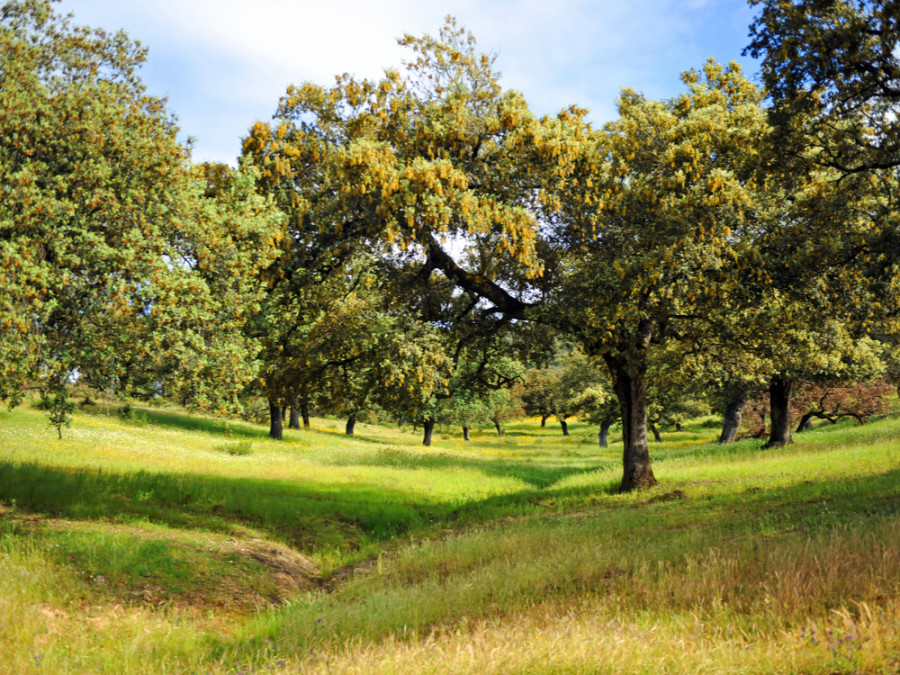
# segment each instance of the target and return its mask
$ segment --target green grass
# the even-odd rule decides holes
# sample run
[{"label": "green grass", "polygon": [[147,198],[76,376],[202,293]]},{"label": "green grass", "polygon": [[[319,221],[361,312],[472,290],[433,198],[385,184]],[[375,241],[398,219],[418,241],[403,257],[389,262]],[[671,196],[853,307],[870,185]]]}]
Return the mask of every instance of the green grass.
[{"label": "green grass", "polygon": [[[359,424],[357,439],[344,436],[340,420],[315,420],[312,431],[289,431],[281,444],[267,439],[264,427],[191,416],[177,410],[137,409],[137,425],[99,406],[80,414],[60,442],[39,412],[26,408],[0,414],[0,613],[15,619],[0,626],[0,672],[230,672],[304,669],[325,672],[898,672],[900,648],[900,418],[890,417],[860,427],[842,424],[805,432],[788,448],[765,450],[753,439],[719,447],[715,419],[700,420],[650,446],[659,488],[619,496],[621,444],[597,448],[596,429],[573,422],[565,439],[556,425],[525,421],[508,425],[504,436],[478,429],[467,444],[451,429],[439,430],[433,448],[421,448],[418,432]],[[285,584],[285,546],[303,555],[317,568],[305,584]]]}]

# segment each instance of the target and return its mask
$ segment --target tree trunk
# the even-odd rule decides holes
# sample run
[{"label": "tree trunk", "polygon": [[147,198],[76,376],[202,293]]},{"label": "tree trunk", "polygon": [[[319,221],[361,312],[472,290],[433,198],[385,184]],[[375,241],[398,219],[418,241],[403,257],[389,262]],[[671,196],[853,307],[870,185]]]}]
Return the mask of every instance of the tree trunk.
[{"label": "tree trunk", "polygon": [[353,435],[355,427],[356,419],[356,414],[354,413],[349,415],[346,423],[345,432],[346,435]]},{"label": "tree trunk", "polygon": [[303,423],[303,427],[306,429],[310,429],[310,423],[309,408],[307,400],[302,400],[300,407],[300,412]]},{"label": "tree trunk", "polygon": [[435,424],[435,420],[432,416],[423,420],[423,426],[424,432],[423,445],[429,447],[431,446],[433,431]]},{"label": "tree trunk", "polygon": [[295,398],[292,403],[290,408],[289,427],[291,429],[300,429],[300,420],[299,399]]},{"label": "tree trunk", "polygon": [[549,415],[543,415],[542,413],[541,418],[541,428],[545,428],[547,419],[551,416]]},{"label": "tree trunk", "polygon": [[651,487],[657,484],[652,469],[649,455],[647,435],[646,378],[646,365],[642,364],[629,368],[625,361],[612,356],[605,356],[605,360],[610,370],[621,412],[623,443],[623,477],[619,492],[625,492]]},{"label": "tree trunk", "polygon": [[468,426],[463,426],[463,432],[464,440],[466,441],[470,441],[470,431]]},{"label": "tree trunk", "polygon": [[498,420],[495,419],[494,422],[496,430],[498,434],[501,438],[504,434],[504,433]]},{"label": "tree trunk", "polygon": [[771,426],[769,439],[765,447],[780,447],[792,442],[789,404],[792,379],[779,375],[772,378],[769,389],[770,397],[770,422]]},{"label": "tree trunk", "polygon": [[280,440],[283,438],[283,421],[282,408],[269,401],[270,419],[270,428],[269,437],[273,439]]},{"label": "tree trunk", "polygon": [[[816,414],[808,412],[809,413],[804,414],[799,423],[796,429],[796,434],[810,429],[812,428],[811,418]],[[835,419],[832,423],[836,423]]]},{"label": "tree trunk", "polygon": [[560,419],[560,422],[563,436],[568,436],[569,434],[568,427],[567,423],[565,419]]},{"label": "tree trunk", "polygon": [[281,416],[282,424],[287,418],[287,406],[283,406],[279,409],[281,409]]},{"label": "tree trunk", "polygon": [[601,422],[600,429],[598,436],[599,448],[608,448],[608,431],[611,426],[614,423],[610,420],[605,420]]},{"label": "tree trunk", "polygon": [[661,442],[662,439],[658,430],[654,423],[648,423],[648,429],[652,432],[655,442]]},{"label": "tree trunk", "polygon": [[729,443],[734,441],[736,437],[740,427],[742,419],[742,410],[746,402],[746,392],[742,391],[733,398],[727,405],[723,415],[723,425],[719,443]]}]

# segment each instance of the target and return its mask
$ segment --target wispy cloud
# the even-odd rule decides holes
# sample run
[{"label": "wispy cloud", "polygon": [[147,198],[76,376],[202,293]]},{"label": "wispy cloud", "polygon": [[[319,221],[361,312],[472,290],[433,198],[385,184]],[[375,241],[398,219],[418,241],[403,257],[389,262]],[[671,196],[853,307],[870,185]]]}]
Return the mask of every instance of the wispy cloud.
[{"label": "wispy cloud", "polygon": [[546,115],[574,103],[590,108],[596,123],[612,118],[616,96],[621,86],[632,86],[653,97],[673,95],[679,89],[678,74],[689,67],[701,65],[708,55],[724,60],[739,57],[752,13],[743,2],[732,0],[558,0],[553,4],[542,0],[449,0],[442,2],[335,0],[325,3],[300,0],[146,0],[112,3],[105,0],[62,0],[61,9],[75,12],[77,22],[108,28],[123,28],[150,48],[150,60],[143,74],[152,93],[167,96],[186,133],[196,137],[195,158],[233,162],[239,151],[239,140],[255,119],[270,117],[287,84],[310,80],[328,85],[335,75],[346,71],[360,77],[379,77],[385,67],[398,66],[407,55],[395,42],[403,33],[436,33],[448,13],[474,32],[482,49],[497,54],[497,68],[503,72],[503,85],[522,91],[535,111]]}]

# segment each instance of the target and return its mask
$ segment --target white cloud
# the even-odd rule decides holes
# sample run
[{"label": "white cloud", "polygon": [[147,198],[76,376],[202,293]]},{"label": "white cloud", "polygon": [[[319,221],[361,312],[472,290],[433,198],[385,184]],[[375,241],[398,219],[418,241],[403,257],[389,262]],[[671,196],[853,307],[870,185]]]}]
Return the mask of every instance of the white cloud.
[{"label": "white cloud", "polygon": [[441,2],[405,0],[313,2],[306,0],[134,0],[112,3],[107,0],[62,0],[63,10],[76,12],[76,22],[109,28],[121,27],[151,48],[150,61],[143,75],[153,93],[168,94],[186,132],[197,137],[196,158],[233,161],[239,150],[239,138],[256,118],[269,118],[288,84],[309,80],[328,85],[342,71],[369,78],[378,77],[386,67],[399,66],[406,53],[395,42],[404,33],[436,33],[449,12],[476,35],[483,50],[497,54],[504,86],[521,90],[537,113],[553,113],[573,102],[593,109],[592,119],[601,122],[612,117],[618,89],[629,84],[653,97],[670,95],[679,88],[677,74],[687,67],[698,66],[713,52],[716,40],[733,39],[736,43],[723,58],[738,57],[750,18],[744,3],[731,0],[556,0],[448,0]]}]

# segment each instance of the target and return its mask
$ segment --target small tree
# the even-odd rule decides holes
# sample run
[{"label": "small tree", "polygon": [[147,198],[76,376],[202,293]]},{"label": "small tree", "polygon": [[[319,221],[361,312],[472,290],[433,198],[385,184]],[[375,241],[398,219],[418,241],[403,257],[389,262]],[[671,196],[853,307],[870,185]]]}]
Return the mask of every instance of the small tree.
[{"label": "small tree", "polygon": [[802,384],[798,387],[792,402],[793,411],[799,422],[796,429],[798,433],[808,429],[811,419],[824,419],[833,424],[846,417],[850,417],[863,425],[869,417],[887,412],[885,397],[892,393],[893,387],[883,380],[870,383],[824,382],[812,384]]}]

